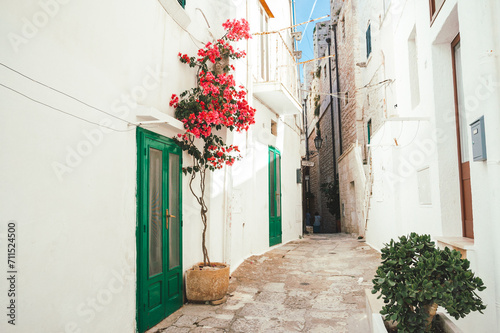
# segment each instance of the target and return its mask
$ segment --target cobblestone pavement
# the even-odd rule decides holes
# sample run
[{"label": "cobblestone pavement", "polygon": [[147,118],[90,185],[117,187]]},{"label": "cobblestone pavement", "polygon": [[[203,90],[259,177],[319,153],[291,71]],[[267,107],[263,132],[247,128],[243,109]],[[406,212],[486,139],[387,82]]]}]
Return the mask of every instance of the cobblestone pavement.
[{"label": "cobblestone pavement", "polygon": [[315,234],[276,248],[262,255],[249,257],[232,275],[227,303],[215,306],[202,304],[187,304],[147,333],[174,332],[326,332],[346,332],[365,333],[369,331],[365,311],[364,289],[371,289],[371,280],[380,261],[380,254],[364,243],[347,234]]}]

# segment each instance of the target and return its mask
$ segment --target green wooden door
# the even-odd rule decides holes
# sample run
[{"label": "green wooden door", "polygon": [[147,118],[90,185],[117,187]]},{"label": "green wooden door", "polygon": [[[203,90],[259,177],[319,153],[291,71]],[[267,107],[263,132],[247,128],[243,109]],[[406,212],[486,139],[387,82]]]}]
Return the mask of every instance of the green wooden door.
[{"label": "green wooden door", "polygon": [[279,151],[273,147],[269,147],[269,243],[271,247],[282,242],[282,232],[281,203],[281,157]]},{"label": "green wooden door", "polygon": [[139,332],[144,332],[181,307],[183,303],[182,280],[182,235],[181,202],[181,150],[172,140],[139,128],[137,133],[138,151],[138,219],[137,236],[138,270],[137,304],[138,326]]}]

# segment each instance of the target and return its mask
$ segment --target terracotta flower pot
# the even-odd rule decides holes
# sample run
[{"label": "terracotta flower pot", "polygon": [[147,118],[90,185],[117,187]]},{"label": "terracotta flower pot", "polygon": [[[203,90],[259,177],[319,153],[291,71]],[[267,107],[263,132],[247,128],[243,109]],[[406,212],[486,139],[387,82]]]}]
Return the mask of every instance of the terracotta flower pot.
[{"label": "terracotta flower pot", "polygon": [[186,292],[186,296],[189,301],[214,301],[219,300],[225,297],[227,293],[229,285],[229,275],[230,269],[228,265],[222,263],[212,262],[212,267],[203,267],[203,263],[199,263],[191,269],[186,271],[186,277],[185,275],[186,282],[185,286]]}]

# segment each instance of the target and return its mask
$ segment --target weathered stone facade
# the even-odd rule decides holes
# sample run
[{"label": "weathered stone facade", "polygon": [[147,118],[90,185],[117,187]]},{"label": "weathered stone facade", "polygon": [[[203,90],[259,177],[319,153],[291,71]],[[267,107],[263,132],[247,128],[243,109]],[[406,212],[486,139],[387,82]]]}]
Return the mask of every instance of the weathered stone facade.
[{"label": "weathered stone facade", "polygon": [[[323,144],[320,150],[311,154],[309,160],[315,163],[313,167],[308,167],[305,173],[309,175],[309,180],[306,186],[306,208],[312,216],[317,212],[322,216],[321,232],[337,232],[337,220],[341,217],[331,215],[328,206],[328,199],[321,191],[321,185],[335,180],[336,166],[334,162],[338,158],[340,149],[338,145],[339,139],[337,131],[338,125],[336,100],[329,95],[336,92],[335,77],[330,78],[330,68],[333,72],[335,68],[333,57],[313,62],[304,67],[306,82],[304,86],[310,91],[307,96],[307,117],[308,129],[307,134],[309,151],[316,151],[314,140],[318,134],[317,127],[318,125],[323,140]],[[315,58],[320,58],[334,51],[328,49],[327,38],[332,38],[330,25],[330,21],[317,23],[314,34]],[[334,115],[334,123],[332,129],[332,110]],[[333,151],[334,142],[336,148],[334,156]],[[329,109],[332,101],[333,110]],[[331,82],[334,86],[330,87]]]},{"label": "weathered stone facade", "polygon": [[338,161],[339,169],[339,187],[342,216],[342,231],[364,235],[370,191],[369,185],[371,181],[370,135],[374,133],[383,125],[387,112],[385,89],[388,81],[385,81],[385,56],[379,52],[377,42],[379,25],[372,21],[372,8],[370,2],[363,0],[349,0],[343,1],[331,0],[332,9],[341,6],[337,16],[332,14],[332,24],[336,24],[336,35],[337,39],[340,92],[341,102],[341,122],[342,152]]},{"label": "weathered stone facade", "polygon": [[314,53],[315,57],[323,57],[327,49],[327,45],[326,40],[330,35],[330,21],[322,21],[316,23],[313,33],[313,41]]},{"label": "weathered stone facade", "polygon": [[351,0],[347,0],[342,7],[338,18],[332,18],[333,21],[337,21],[337,41],[339,73],[341,106],[341,121],[342,127],[341,131],[342,139],[342,152],[344,152],[353,144],[358,140],[364,138],[358,132],[359,127],[358,120],[361,120],[361,110],[359,107],[360,98],[356,91],[357,83],[359,80],[359,67],[355,67],[355,62],[359,48],[359,32],[357,28],[356,14]]},{"label": "weathered stone facade", "polygon": [[[320,151],[311,155],[310,161],[314,162],[314,167],[309,167],[310,185],[310,191],[309,204],[310,214],[313,215],[316,211],[322,216],[321,232],[329,233],[337,232],[336,221],[340,216],[333,216],[330,212],[327,203],[328,199],[320,190],[322,184],[330,182],[334,180],[333,176],[334,172],[333,167],[333,162],[331,132],[332,134],[330,110],[328,106],[322,113],[317,123],[319,126],[323,140],[323,144]],[[315,150],[314,139],[317,134],[317,130],[315,126],[308,139],[310,150]]]}]

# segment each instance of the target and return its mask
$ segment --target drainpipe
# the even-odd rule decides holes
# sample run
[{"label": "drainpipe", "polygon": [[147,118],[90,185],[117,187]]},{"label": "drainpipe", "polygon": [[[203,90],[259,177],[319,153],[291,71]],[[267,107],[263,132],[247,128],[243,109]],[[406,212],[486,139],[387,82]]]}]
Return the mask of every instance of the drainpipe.
[{"label": "drainpipe", "polygon": [[336,21],[333,25],[334,33],[335,55],[336,76],[337,94],[337,102],[338,122],[339,144],[339,155],[342,155],[343,151],[342,142],[342,136],[341,117],[341,113],[340,92],[339,74],[338,59],[337,37],[337,23]]},{"label": "drainpipe", "polygon": [[[306,226],[306,222],[305,217],[307,213],[309,210],[309,205],[307,195],[307,186],[305,178],[305,170],[309,168],[308,166],[304,167],[303,168],[304,171],[303,176],[303,192],[302,190],[303,200],[302,210],[303,216],[302,224],[303,235],[305,234]],[[303,123],[305,136],[306,152],[306,160],[309,161],[309,155],[308,132],[307,109],[307,95],[305,99],[304,97],[304,105],[303,109],[304,115],[304,119]]]},{"label": "drainpipe", "polygon": [[306,160],[310,161],[309,160],[309,153],[308,134],[308,130],[307,111],[307,98],[305,98],[304,101],[304,124],[305,130],[304,128],[305,135],[306,153]]},{"label": "drainpipe", "polygon": [[[329,74],[329,81],[330,103],[331,129],[332,143],[333,170],[333,177],[334,185],[338,181],[337,172],[336,148],[335,142],[334,115],[333,106],[332,83],[332,81],[331,58],[328,58]],[[328,44],[328,57],[331,53],[331,38],[327,38],[326,40]],[[337,224],[336,222],[338,217],[335,215],[334,224],[334,232],[340,232],[340,230],[337,230]],[[339,100],[338,95],[336,100]],[[338,74],[338,67],[336,71]],[[335,59],[337,56],[335,53]],[[337,90],[338,88],[338,82],[337,84]],[[340,134],[338,138],[341,138]],[[340,209],[336,209],[339,211],[340,213]],[[339,201],[337,204],[340,205]],[[337,78],[338,81],[338,75]]]},{"label": "drainpipe", "polygon": [[[329,82],[330,102],[330,106],[331,126],[332,146],[333,168],[333,177],[335,181],[336,179],[337,172],[336,163],[336,159],[335,138],[334,121],[333,100],[332,89],[331,60],[332,59],[328,58],[329,74]],[[328,45],[328,56],[330,56],[331,43],[331,39],[327,37],[326,41]]]}]

